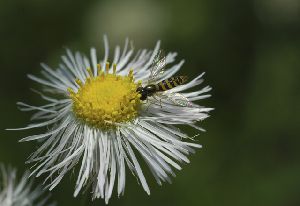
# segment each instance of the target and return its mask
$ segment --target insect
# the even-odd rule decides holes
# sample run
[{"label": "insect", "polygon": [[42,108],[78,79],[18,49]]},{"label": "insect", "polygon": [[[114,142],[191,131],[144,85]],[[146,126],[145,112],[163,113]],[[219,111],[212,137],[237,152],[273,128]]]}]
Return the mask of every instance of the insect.
[{"label": "insect", "polygon": [[174,104],[182,106],[187,106],[191,105],[191,104],[187,98],[182,95],[178,93],[170,92],[168,90],[172,89],[187,82],[188,77],[186,76],[178,76],[167,78],[161,81],[162,77],[161,77],[164,72],[164,70],[166,63],[166,57],[163,50],[160,50],[153,60],[152,65],[150,70],[151,72],[150,76],[148,80],[148,84],[145,86],[138,87],[136,91],[141,94],[140,100],[148,100],[148,97],[152,97],[157,100],[159,100],[156,98],[159,98],[160,106],[162,101],[162,100],[166,100],[167,102],[171,101]]}]

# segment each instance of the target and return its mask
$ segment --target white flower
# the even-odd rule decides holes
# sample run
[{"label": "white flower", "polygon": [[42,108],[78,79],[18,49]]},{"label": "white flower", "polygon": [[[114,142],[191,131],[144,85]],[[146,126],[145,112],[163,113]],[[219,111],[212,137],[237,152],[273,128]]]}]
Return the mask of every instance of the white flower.
[{"label": "white flower", "polygon": [[[9,167],[5,169],[4,165],[0,164],[0,205],[3,206],[45,206],[48,199],[49,199],[49,195],[45,197],[42,197],[44,193],[41,186],[33,187],[33,181],[28,179],[29,177],[29,172],[27,171],[22,177],[19,181],[17,181],[16,174],[16,170]],[[54,206],[54,202],[50,205]]]},{"label": "white flower", "polygon": [[[28,162],[33,162],[37,163],[32,173],[38,177],[43,174],[48,174],[46,181],[50,190],[57,186],[67,172],[71,170],[77,163],[81,163],[74,194],[76,197],[84,186],[91,186],[93,198],[105,198],[106,204],[111,196],[115,184],[116,184],[118,196],[124,193],[126,166],[135,175],[145,191],[149,194],[151,193],[141,168],[136,154],[142,157],[151,171],[158,184],[166,181],[171,182],[170,175],[175,176],[173,168],[181,170],[179,163],[184,162],[189,163],[187,155],[194,151],[193,148],[201,148],[199,144],[193,143],[187,135],[179,131],[175,126],[180,124],[189,125],[199,130],[203,130],[194,124],[208,117],[208,112],[212,109],[196,105],[191,102],[209,97],[210,86],[205,87],[199,91],[180,93],[202,83],[202,74],[185,84],[176,87],[162,93],[164,96],[183,97],[190,101],[188,106],[181,106],[168,99],[158,99],[159,97],[148,97],[146,101],[140,101],[141,94],[136,91],[138,87],[146,85],[150,76],[150,69],[153,69],[152,63],[159,52],[160,42],[157,43],[153,51],[139,50],[134,56],[134,51],[126,40],[123,52],[118,45],[115,49],[111,67],[108,62],[109,56],[108,38],[104,37],[105,50],[103,59],[99,60],[96,55],[96,49],[91,49],[91,60],[77,51],[74,55],[69,49],[66,56],[62,56],[62,62],[55,70],[43,63],[42,78],[30,75],[29,78],[45,86],[44,93],[39,93],[48,103],[43,106],[33,106],[22,103],[18,103],[22,111],[36,111],[32,118],[33,123],[22,129],[29,129],[43,127],[47,127],[48,131],[44,133],[26,137],[20,141],[38,140],[43,142],[40,148],[32,154]],[[171,51],[165,57],[166,70],[158,80],[170,78],[180,69],[184,61],[174,64],[176,53]],[[47,97],[45,93],[52,94]]]}]

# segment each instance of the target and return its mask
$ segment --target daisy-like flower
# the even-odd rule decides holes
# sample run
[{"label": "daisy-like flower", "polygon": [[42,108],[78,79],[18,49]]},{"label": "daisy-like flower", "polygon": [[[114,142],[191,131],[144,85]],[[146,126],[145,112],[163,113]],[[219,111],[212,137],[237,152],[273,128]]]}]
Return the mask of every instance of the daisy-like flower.
[{"label": "daisy-like flower", "polygon": [[28,179],[29,177],[29,171],[25,172],[25,173],[20,180],[17,180],[16,174],[16,170],[9,167],[5,169],[4,165],[0,164],[0,205],[3,206],[44,206],[49,205],[54,206],[54,203],[46,204],[50,196],[44,196],[41,184],[35,188],[33,186],[33,181]]},{"label": "daisy-like flower", "polygon": [[[160,49],[160,41],[156,45],[154,50],[140,50],[134,54],[134,49],[129,47],[129,41],[125,40],[125,45],[122,51],[118,45],[114,51],[114,56],[109,65],[109,49],[108,42],[105,35],[104,40],[105,51],[103,60],[97,58],[96,49],[92,48],[90,54],[90,59],[78,52],[72,53],[69,49],[62,58],[62,62],[55,70],[43,63],[42,77],[29,75],[30,79],[44,86],[43,92],[38,92],[48,103],[42,106],[33,106],[23,103],[18,103],[22,111],[37,111],[32,117],[33,123],[22,129],[30,129],[42,127],[49,128],[45,133],[29,136],[20,141],[27,141],[38,140],[43,143],[40,148],[32,154],[28,162],[36,164],[32,173],[37,176],[47,174],[45,181],[50,190],[57,186],[67,172],[73,168],[77,163],[81,164],[75,188],[74,196],[76,196],[84,186],[91,186],[93,198],[104,198],[108,204],[115,184],[118,196],[124,193],[127,167],[136,177],[145,191],[150,195],[150,190],[138,160],[143,159],[148,166],[158,184],[166,181],[171,182],[170,175],[175,176],[174,169],[181,169],[180,163],[184,162],[189,163],[187,156],[202,145],[194,143],[192,139],[175,127],[177,125],[189,125],[199,130],[203,130],[194,124],[208,117],[208,112],[212,109],[196,105],[192,102],[209,97],[210,86],[205,87],[198,91],[181,93],[202,83],[202,74],[189,82],[160,93],[165,96],[180,97],[189,102],[187,106],[183,106],[167,99],[160,99],[159,95],[149,96],[145,101],[141,100],[141,93],[136,89],[146,85],[153,72],[160,74],[156,82],[172,77],[183,65],[183,60],[175,64],[176,52],[171,52],[165,55],[165,72],[163,73],[158,69],[164,65],[152,65]],[[159,68],[154,72],[153,67]]]}]

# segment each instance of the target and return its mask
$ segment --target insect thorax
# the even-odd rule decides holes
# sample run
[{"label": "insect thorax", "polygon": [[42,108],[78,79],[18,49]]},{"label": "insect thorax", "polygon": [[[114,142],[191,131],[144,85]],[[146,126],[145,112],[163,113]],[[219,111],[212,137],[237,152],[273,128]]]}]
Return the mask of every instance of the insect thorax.
[{"label": "insect thorax", "polygon": [[156,85],[151,84],[144,87],[141,87],[137,88],[137,93],[138,91],[141,95],[141,98],[140,99],[142,100],[146,100],[148,96],[152,96],[157,90]]}]

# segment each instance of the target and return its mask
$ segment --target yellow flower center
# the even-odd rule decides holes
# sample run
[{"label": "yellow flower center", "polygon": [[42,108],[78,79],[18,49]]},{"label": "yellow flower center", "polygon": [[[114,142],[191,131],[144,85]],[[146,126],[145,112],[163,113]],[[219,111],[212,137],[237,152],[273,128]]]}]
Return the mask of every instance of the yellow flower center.
[{"label": "yellow flower center", "polygon": [[68,89],[70,96],[73,101],[73,111],[76,117],[93,127],[97,128],[106,129],[114,127],[119,123],[129,122],[137,116],[137,112],[140,105],[140,98],[141,96],[136,90],[142,83],[134,83],[133,71],[131,69],[128,76],[121,76],[116,74],[116,65],[113,65],[113,73],[109,75],[109,65],[107,62],[105,73],[101,69],[99,64],[98,67],[98,76],[93,76],[90,68],[87,69],[89,76],[83,84],[78,78],[76,82],[79,86],[78,92],[74,92],[71,88]]}]

